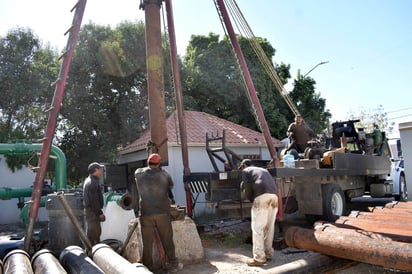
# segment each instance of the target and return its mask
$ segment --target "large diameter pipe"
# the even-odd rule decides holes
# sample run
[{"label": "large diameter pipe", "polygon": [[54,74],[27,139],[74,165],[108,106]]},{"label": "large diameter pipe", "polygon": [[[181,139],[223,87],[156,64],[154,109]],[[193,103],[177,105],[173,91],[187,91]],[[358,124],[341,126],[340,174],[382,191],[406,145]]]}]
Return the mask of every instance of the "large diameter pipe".
[{"label": "large diameter pipe", "polygon": [[412,244],[374,239],[369,239],[361,237],[343,235],[336,233],[331,233],[296,227],[289,227],[285,234],[285,240],[288,246],[292,247],[305,249],[325,254],[330,256],[357,261],[389,268],[406,271],[412,271],[412,257],[409,255],[412,254]]},{"label": "large diameter pipe", "polygon": [[148,273],[153,273],[147,269],[143,264],[137,263],[132,264],[113,250],[112,248],[105,244],[98,244],[92,247],[91,257],[96,264],[106,273],[114,274],[135,273],[141,273],[139,274]]},{"label": "large diameter pipe", "polygon": [[62,265],[66,270],[70,274],[104,274],[105,272],[97,266],[90,257],[88,257],[82,248],[77,246],[67,246],[60,254],[59,259]]},{"label": "large diameter pipe", "polygon": [[29,254],[25,251],[23,250],[17,249],[9,252],[4,258],[4,274],[12,274],[17,273],[32,274],[34,273],[31,265],[30,258]]},{"label": "large diameter pipe", "polygon": [[106,206],[108,202],[113,201],[124,210],[129,210],[133,209],[136,202],[133,196],[129,193],[120,194],[113,192],[108,192],[104,194],[105,205],[106,203]]},{"label": "large diameter pipe", "polygon": [[92,249],[92,245],[90,241],[85,233],[82,228],[70,207],[64,195],[64,192],[59,192],[57,195],[62,204],[63,207],[76,230],[80,238],[80,239],[85,247],[87,252],[88,252]]},{"label": "large diameter pipe", "polygon": [[31,260],[31,263],[35,274],[63,274],[67,273],[56,257],[52,254],[50,250],[46,249],[41,249],[34,254]]},{"label": "large diameter pipe", "polygon": [[148,93],[149,115],[151,139],[153,143],[151,150],[152,153],[160,153],[162,160],[162,165],[167,166],[168,164],[168,150],[167,137],[166,116],[166,112],[164,94],[164,79],[161,24],[160,11],[161,1],[159,0],[152,1],[144,1],[146,41],[146,55],[147,77]]}]

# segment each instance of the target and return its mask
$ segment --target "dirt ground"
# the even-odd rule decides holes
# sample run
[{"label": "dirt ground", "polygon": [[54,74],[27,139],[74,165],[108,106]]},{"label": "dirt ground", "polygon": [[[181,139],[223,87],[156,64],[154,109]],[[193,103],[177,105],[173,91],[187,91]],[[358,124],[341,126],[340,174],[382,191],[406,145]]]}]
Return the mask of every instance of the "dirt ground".
[{"label": "dirt ground", "polygon": [[[354,273],[358,274],[369,273],[377,274],[382,273],[403,273],[377,266],[345,260],[331,257],[314,252],[287,247],[280,250],[273,250],[273,259],[260,267],[248,267],[245,261],[252,256],[252,245],[250,241],[250,222],[246,220],[227,220],[217,224],[213,224],[209,231],[201,232],[200,234],[205,255],[204,261],[198,262],[191,264],[185,264],[184,268],[177,273],[186,274],[198,273],[200,274],[223,273],[227,274],[236,273],[330,273],[349,274]],[[277,237],[282,236],[282,230],[285,231],[289,225],[297,225],[308,228],[312,226],[307,222],[305,217],[298,214],[287,216],[282,228],[277,227]],[[319,262],[315,267],[307,267],[308,262]],[[327,262],[325,266],[323,262]]]},{"label": "dirt ground", "polygon": [[[372,265],[334,258],[314,252],[287,247],[279,250],[274,249],[273,254],[273,259],[260,267],[248,267],[245,261],[252,256],[252,246],[250,238],[250,220],[231,219],[211,222],[203,226],[204,230],[200,234],[205,255],[203,260],[198,262],[185,262],[183,269],[177,272],[183,274],[203,274],[222,273],[226,274],[237,273],[329,273],[350,274],[354,273],[358,274],[369,273],[373,274],[388,273],[404,273],[406,272],[395,271]],[[298,214],[287,215],[282,227],[278,226],[276,231],[275,238],[279,238],[288,226],[295,225],[309,228],[312,226],[307,222],[305,217]],[[5,226],[3,224],[0,228],[0,236],[16,230],[23,232],[20,226],[18,230],[15,226]],[[308,268],[308,263],[318,262],[323,262],[314,267]]]}]

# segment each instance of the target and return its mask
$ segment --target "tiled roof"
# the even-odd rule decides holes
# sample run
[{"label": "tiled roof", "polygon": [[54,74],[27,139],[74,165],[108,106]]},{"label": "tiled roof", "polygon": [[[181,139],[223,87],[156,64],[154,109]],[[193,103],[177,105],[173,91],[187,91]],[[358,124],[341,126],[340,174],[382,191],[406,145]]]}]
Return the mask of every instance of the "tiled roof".
[{"label": "tiled roof", "polygon": [[[209,137],[218,135],[221,136],[224,128],[226,136],[226,145],[230,146],[237,145],[253,145],[266,144],[262,133],[247,128],[226,120],[203,112],[191,111],[184,111],[184,115],[186,123],[187,139],[188,145],[206,145],[206,133],[208,133]],[[169,144],[173,143],[175,144],[180,143],[180,137],[177,112],[175,111],[166,119],[168,142]],[[125,147],[119,150],[119,154],[125,154],[145,149],[147,143],[150,139],[150,130],[146,130],[137,140]],[[274,138],[272,138],[274,144],[281,142]]]}]

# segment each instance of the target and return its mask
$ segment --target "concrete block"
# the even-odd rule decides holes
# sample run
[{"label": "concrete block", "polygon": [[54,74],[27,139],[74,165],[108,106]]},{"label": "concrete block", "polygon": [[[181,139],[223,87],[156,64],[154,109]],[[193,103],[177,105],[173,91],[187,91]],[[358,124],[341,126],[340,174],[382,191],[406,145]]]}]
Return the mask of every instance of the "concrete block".
[{"label": "concrete block", "polygon": [[[204,250],[197,230],[196,225],[192,219],[186,216],[183,220],[172,221],[173,234],[173,238],[175,246],[176,255],[180,262],[187,263],[192,263],[200,261],[204,259]],[[140,262],[142,257],[143,245],[141,234],[141,228],[138,218],[131,220],[128,226],[129,231],[135,227],[135,222],[139,222],[135,229],[125,250],[124,256],[130,263]],[[154,266],[159,266],[161,265],[156,244],[154,242],[153,249],[153,260]]]}]

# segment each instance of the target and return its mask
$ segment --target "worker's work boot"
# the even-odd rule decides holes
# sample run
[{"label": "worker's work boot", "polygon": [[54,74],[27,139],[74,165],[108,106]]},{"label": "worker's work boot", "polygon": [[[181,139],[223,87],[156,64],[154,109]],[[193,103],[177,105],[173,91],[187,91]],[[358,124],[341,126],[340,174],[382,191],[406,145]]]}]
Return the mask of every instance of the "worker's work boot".
[{"label": "worker's work boot", "polygon": [[259,261],[255,259],[248,259],[250,260],[246,260],[248,261],[246,262],[248,266],[262,266],[267,262],[265,261]]}]

